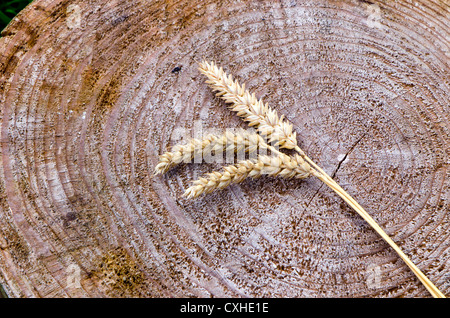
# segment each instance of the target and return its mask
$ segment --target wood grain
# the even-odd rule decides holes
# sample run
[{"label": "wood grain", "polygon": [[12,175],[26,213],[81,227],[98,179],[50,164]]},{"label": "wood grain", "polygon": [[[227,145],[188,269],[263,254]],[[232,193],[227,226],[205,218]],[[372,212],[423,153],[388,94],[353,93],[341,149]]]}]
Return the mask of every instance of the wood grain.
[{"label": "wood grain", "polygon": [[333,192],[315,180],[253,179],[192,201],[180,197],[195,178],[221,164],[184,164],[163,176],[151,176],[160,154],[185,138],[235,127],[245,127],[208,88],[196,65],[203,58],[216,61],[293,123],[302,149],[355,198],[443,293],[450,295],[450,210],[449,206],[450,92],[450,10],[448,1],[294,1],[75,1],[35,0],[2,32],[0,66],[1,135],[0,184],[0,282],[9,297],[425,297],[431,296],[389,246]]}]

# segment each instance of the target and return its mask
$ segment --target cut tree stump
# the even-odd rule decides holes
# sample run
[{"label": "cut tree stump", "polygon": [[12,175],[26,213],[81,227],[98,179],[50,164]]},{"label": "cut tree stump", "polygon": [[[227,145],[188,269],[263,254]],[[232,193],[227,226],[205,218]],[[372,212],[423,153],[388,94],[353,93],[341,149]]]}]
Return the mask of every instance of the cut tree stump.
[{"label": "cut tree stump", "polygon": [[216,62],[294,124],[301,148],[361,204],[400,247],[444,294],[450,295],[450,187],[449,174],[450,124],[450,10],[448,1],[285,1],[73,1],[39,0],[32,3],[13,20],[0,37],[1,98],[0,177],[0,283],[8,297],[427,297],[431,296],[400,258],[353,210],[317,179],[289,180],[265,178],[250,180],[190,201],[181,196],[192,180],[224,164],[184,164],[161,176],[152,176],[159,155],[175,144],[206,133],[221,132],[228,128],[246,127],[207,86],[197,68],[202,58]]}]

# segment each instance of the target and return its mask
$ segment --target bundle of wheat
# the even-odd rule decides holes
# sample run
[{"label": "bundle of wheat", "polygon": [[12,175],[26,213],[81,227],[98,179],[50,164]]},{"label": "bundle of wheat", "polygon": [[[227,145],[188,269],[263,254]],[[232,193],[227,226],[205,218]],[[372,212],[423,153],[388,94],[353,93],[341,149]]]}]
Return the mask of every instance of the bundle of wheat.
[{"label": "bundle of wheat", "polygon": [[[208,77],[207,83],[216,93],[221,98],[232,106],[228,107],[251,126],[256,128],[260,135],[241,132],[236,135],[226,134],[219,136],[210,135],[201,140],[194,139],[184,146],[177,145],[173,147],[171,152],[167,152],[160,157],[160,161],[155,169],[155,173],[163,173],[177,164],[192,158],[199,154],[209,153],[214,149],[227,149],[231,144],[233,149],[243,148],[252,153],[260,148],[268,149],[272,152],[272,156],[260,155],[257,159],[241,161],[237,164],[225,167],[223,173],[215,171],[207,174],[207,176],[194,181],[192,186],[185,191],[184,195],[188,198],[194,198],[218,189],[222,189],[233,183],[239,183],[249,177],[254,178],[264,175],[288,178],[305,178],[311,175],[316,177],[339,195],[346,202],[393,248],[433,296],[437,298],[446,298],[443,294],[402,251],[397,245],[365,210],[320,167],[310,159],[297,143],[296,134],[293,130],[293,125],[283,116],[278,116],[276,111],[245,89],[245,85],[240,85],[238,81],[233,79],[232,75],[228,75],[213,62],[209,63],[203,60],[199,68],[200,72]],[[276,147],[293,149],[298,153],[294,156],[289,156],[279,151]]]}]

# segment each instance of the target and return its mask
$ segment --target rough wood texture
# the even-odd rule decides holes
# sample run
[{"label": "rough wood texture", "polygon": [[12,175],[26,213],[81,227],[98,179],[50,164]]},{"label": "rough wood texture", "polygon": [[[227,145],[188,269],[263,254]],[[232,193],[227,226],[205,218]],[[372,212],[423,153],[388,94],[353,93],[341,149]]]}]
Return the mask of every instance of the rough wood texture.
[{"label": "rough wood texture", "polygon": [[444,294],[450,295],[449,130],[450,62],[449,1],[294,1],[75,1],[37,0],[27,7],[4,31],[0,40],[1,57],[0,282],[10,297],[234,296],[265,297],[430,297],[427,291],[387,244],[334,193],[315,179],[290,181],[275,179],[250,180],[191,202],[180,197],[193,179],[219,165],[183,165],[164,176],[151,177],[159,154],[186,137],[233,127],[246,127],[210,91],[196,67],[201,59],[215,60],[293,123],[302,148],[365,208]]}]

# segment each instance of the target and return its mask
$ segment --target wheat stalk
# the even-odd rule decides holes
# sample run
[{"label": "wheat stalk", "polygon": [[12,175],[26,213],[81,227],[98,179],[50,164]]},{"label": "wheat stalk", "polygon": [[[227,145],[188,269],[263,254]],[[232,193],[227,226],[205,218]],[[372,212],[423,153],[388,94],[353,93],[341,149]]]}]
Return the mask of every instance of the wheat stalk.
[{"label": "wheat stalk", "polygon": [[[309,158],[303,150],[297,145],[296,134],[293,130],[292,126],[283,116],[278,117],[277,113],[252,94],[245,89],[245,84],[241,86],[237,80],[233,80],[232,76],[227,74],[213,62],[209,63],[204,60],[200,65],[199,70],[208,77],[207,84],[223,99],[228,103],[232,103],[230,109],[234,111],[252,126],[257,127],[259,132],[265,136],[270,137],[270,141],[276,141],[281,148],[294,149],[300,154],[301,158],[310,165],[310,172],[311,172],[334,191],[362,217],[398,254],[433,296],[437,298],[446,298],[443,294],[420,270],[401,250],[396,244],[383,230],[369,214],[342,188],[321,168]],[[201,182],[197,186],[201,187]]]},{"label": "wheat stalk", "polygon": [[446,298],[445,296],[409,258],[385,232],[369,214],[344,190],[330,177],[321,169],[316,176],[334,191],[343,199],[388,243],[396,252],[418,278],[434,298]]},{"label": "wheat stalk", "polygon": [[207,173],[206,176],[194,181],[192,186],[187,189],[184,194],[187,198],[194,198],[218,189],[222,189],[228,186],[232,183],[239,183],[248,178],[257,178],[263,175],[267,175],[273,177],[277,176],[289,179],[294,178],[302,179],[307,177],[311,174],[315,172],[304,160],[301,156],[297,155],[292,157],[282,154],[277,156],[260,155],[257,159],[251,159],[242,161],[235,165],[231,165],[224,167],[222,173],[218,172]]},{"label": "wheat stalk", "polygon": [[[194,158],[207,158],[213,153],[224,153],[233,152],[238,153],[244,151],[247,153],[252,153],[258,150],[269,147],[263,138],[255,132],[249,131],[243,129],[239,129],[236,131],[226,131],[224,134],[220,135],[211,134],[201,139],[192,138],[186,145],[176,145],[172,147],[171,151],[166,152],[160,156],[159,161],[155,168],[155,174],[161,174],[166,172],[180,163],[187,163],[192,162]],[[272,152],[277,150],[272,148]]]}]

